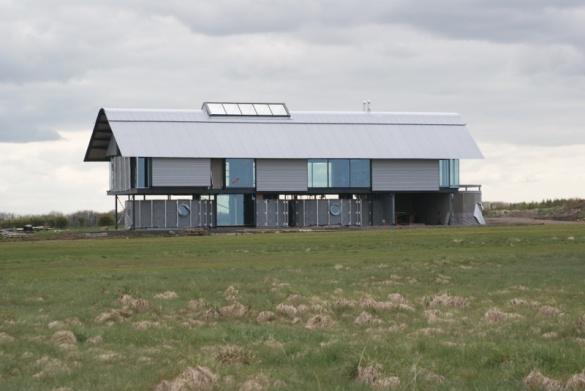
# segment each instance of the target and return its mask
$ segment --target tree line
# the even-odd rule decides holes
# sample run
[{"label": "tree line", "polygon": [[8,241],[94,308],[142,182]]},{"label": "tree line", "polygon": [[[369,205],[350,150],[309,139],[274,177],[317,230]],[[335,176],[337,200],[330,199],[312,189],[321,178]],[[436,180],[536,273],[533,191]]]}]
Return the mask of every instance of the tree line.
[{"label": "tree line", "polygon": [[28,224],[37,227],[54,228],[58,229],[71,228],[96,227],[111,226],[115,224],[114,215],[113,211],[104,213],[87,210],[85,211],[80,211],[69,214],[64,214],[56,212],[52,212],[47,214],[27,215],[19,215],[8,213],[0,212],[0,228],[21,228]]}]

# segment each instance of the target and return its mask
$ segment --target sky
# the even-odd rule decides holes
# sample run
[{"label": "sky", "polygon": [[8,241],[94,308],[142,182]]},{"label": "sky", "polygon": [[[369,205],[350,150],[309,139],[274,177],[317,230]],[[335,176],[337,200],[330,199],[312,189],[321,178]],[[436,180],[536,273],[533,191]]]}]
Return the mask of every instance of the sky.
[{"label": "sky", "polygon": [[461,162],[461,182],[482,185],[484,201],[526,201],[560,197],[585,197],[585,2],[576,0],[377,0],[216,0],[212,1],[146,0],[58,1],[0,0],[0,212],[35,213],[92,209],[102,211],[113,209],[113,198],[107,197],[108,163],[83,163],[83,157],[99,107],[199,109],[203,101],[283,101],[293,110],[361,110],[363,99],[371,99],[373,111],[444,111],[461,113],[486,158]]}]

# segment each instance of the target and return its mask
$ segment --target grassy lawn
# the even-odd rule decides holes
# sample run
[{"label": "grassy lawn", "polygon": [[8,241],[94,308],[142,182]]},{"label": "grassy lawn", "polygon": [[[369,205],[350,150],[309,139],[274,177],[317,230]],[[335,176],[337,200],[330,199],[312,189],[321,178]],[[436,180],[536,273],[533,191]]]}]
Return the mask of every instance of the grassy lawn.
[{"label": "grassy lawn", "polygon": [[[28,242],[0,242],[0,390],[71,389],[152,390],[164,380],[183,379],[212,385],[213,389],[356,390],[383,388],[414,390],[493,390],[524,389],[523,379],[534,369],[563,384],[585,367],[585,225],[552,225],[548,226],[439,229],[375,230],[309,233],[227,234],[197,237],[155,237],[127,239],[55,240]],[[163,383],[158,390],[171,389],[172,384]],[[205,367],[185,374],[188,368]]]}]

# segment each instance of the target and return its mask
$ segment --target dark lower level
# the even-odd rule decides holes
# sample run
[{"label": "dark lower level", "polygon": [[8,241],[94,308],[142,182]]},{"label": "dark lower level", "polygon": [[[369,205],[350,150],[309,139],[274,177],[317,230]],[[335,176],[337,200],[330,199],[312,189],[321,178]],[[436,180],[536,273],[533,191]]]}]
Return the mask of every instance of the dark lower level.
[{"label": "dark lower level", "polygon": [[149,199],[145,196],[129,196],[124,209],[125,226],[130,229],[162,229],[234,226],[268,228],[295,227],[318,227],[351,226],[355,227],[420,224],[431,225],[468,225],[483,224],[480,207],[481,199],[481,191],[452,191],[450,192],[420,192],[345,194],[323,196],[319,195],[286,195],[247,193],[218,194],[188,198],[181,196],[176,199]]}]

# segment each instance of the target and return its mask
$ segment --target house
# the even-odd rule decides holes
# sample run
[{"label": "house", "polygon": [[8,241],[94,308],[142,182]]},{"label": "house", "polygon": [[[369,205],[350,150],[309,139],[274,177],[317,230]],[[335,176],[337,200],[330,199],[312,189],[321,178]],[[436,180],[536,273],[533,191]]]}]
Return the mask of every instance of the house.
[{"label": "house", "polygon": [[110,188],[107,194],[115,196],[116,214],[119,197],[125,197],[124,215],[126,228],[177,228],[233,226],[268,227],[343,226],[371,226],[420,223],[433,225],[476,224],[483,221],[478,205],[481,200],[481,188],[477,185],[462,186],[459,182],[459,159],[478,159],[482,155],[460,116],[452,113],[427,113],[290,111],[284,103],[255,103],[205,102],[200,110],[100,109],[85,156],[85,162],[110,162]]}]

